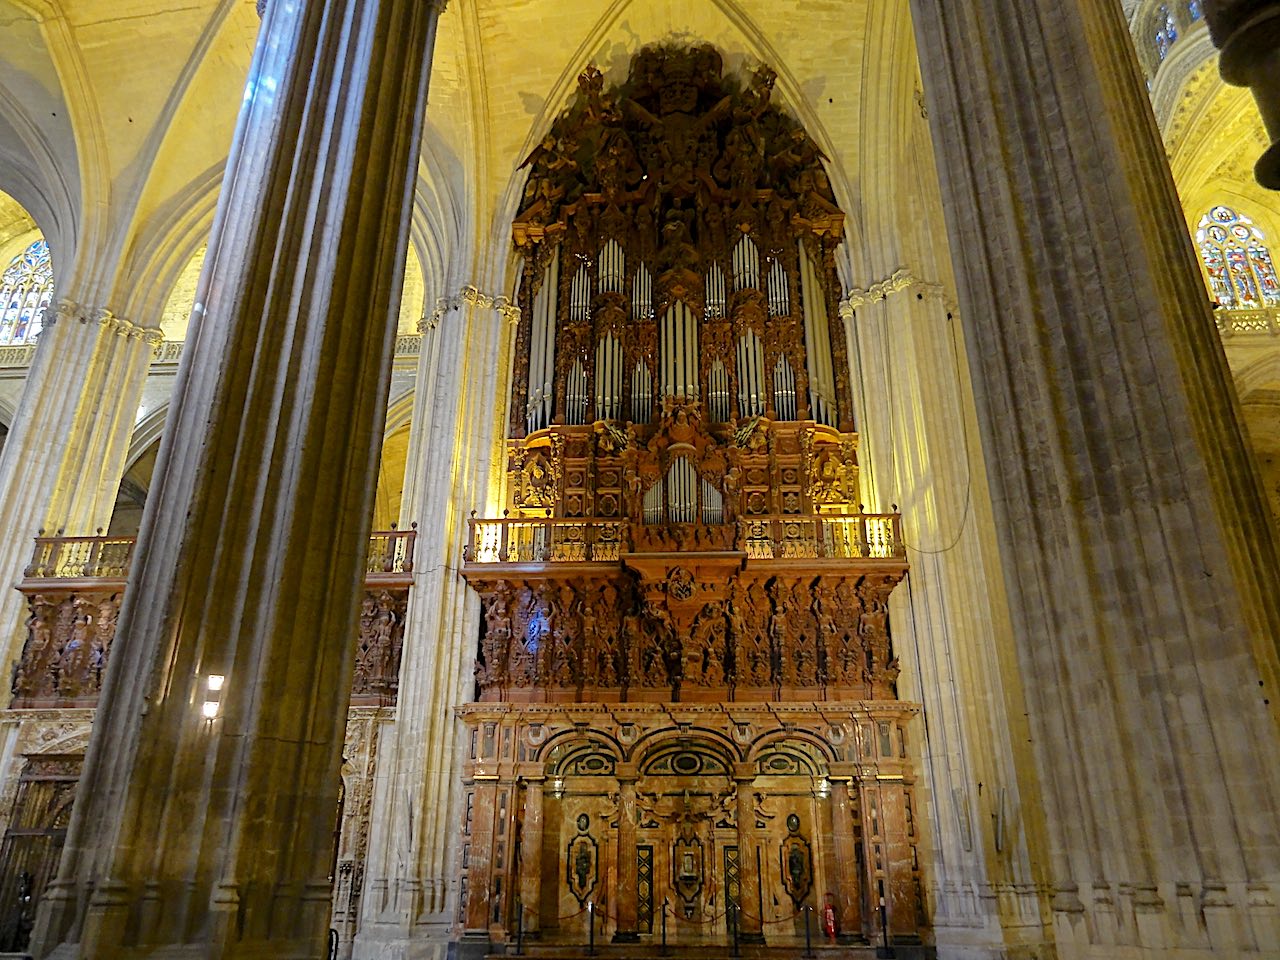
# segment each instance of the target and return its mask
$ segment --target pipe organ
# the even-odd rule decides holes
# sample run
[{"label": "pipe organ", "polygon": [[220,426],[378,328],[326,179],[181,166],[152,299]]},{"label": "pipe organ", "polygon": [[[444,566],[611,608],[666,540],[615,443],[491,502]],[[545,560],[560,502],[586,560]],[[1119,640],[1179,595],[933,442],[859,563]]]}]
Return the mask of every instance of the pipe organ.
[{"label": "pipe organ", "polygon": [[889,631],[888,596],[907,570],[897,515],[868,515],[859,504],[857,446],[834,254],[844,228],[816,143],[772,98],[773,73],[763,65],[745,81],[726,75],[713,47],[661,47],[637,53],[626,81],[611,87],[594,67],[581,74],[579,94],[534,150],[513,237],[522,262],[507,449],[506,511],[501,518],[473,517],[464,574],[484,600],[474,702],[459,710],[470,733],[459,933],[478,940],[510,936],[519,920],[528,936],[585,944],[586,903],[602,918],[597,933],[625,942],[654,935],[666,900],[676,942],[797,942],[803,910],[832,904],[844,942],[866,942],[887,932],[897,943],[919,943],[925,932],[909,739],[916,707],[897,698],[898,665]]}]

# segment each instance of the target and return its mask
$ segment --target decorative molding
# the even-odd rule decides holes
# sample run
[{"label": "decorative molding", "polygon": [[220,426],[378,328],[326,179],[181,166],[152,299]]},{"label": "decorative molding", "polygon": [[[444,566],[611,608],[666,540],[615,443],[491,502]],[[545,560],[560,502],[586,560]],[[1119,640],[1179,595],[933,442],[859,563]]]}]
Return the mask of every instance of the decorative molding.
[{"label": "decorative molding", "polygon": [[484,309],[495,309],[507,323],[514,324],[518,322],[521,314],[520,308],[504,295],[492,295],[484,293],[472,284],[464,284],[458,293],[452,296],[438,298],[433,311],[419,322],[419,334],[436,329],[446,313],[452,310],[459,309],[464,305]]},{"label": "decorative molding", "polygon": [[84,323],[88,311],[86,307],[77,301],[67,298],[62,298],[57,301],[55,310],[50,314],[47,310],[43,328],[47,329],[62,321],[68,321],[78,320]]},{"label": "decorative molding", "polygon": [[939,300],[953,313],[958,311],[958,306],[955,300],[947,294],[945,287],[940,283],[924,280],[917,277],[906,267],[898,268],[889,278],[869,284],[866,288],[852,288],[839,306],[841,318],[847,322],[853,318],[854,311],[862,306],[887,300],[893,294],[914,291],[926,298]]},{"label": "decorative molding", "polygon": [[[176,341],[164,340],[158,344],[155,350],[153,364],[167,365],[179,363],[184,349],[184,341]],[[397,335],[394,352],[394,358],[416,358],[420,353],[423,336],[419,333],[402,334]],[[14,362],[10,363],[6,362],[6,348],[0,347],[0,367],[25,365]]]},{"label": "decorative molding", "polygon": [[141,325],[120,317],[107,307],[94,308],[69,298],[58,299],[56,308],[51,314],[47,313],[44,324],[45,331],[62,322],[74,321],[84,325],[96,324],[107,332],[116,334],[129,339],[139,339],[152,345],[157,351],[163,342],[163,334],[159,328]]},{"label": "decorative molding", "polygon": [[[110,310],[106,308],[100,308],[96,321],[105,331],[119,335],[127,339],[139,339],[151,345],[155,352],[159,351],[164,342],[163,332],[158,328],[143,326],[117,316]],[[88,323],[90,319],[82,316],[79,322]]]}]

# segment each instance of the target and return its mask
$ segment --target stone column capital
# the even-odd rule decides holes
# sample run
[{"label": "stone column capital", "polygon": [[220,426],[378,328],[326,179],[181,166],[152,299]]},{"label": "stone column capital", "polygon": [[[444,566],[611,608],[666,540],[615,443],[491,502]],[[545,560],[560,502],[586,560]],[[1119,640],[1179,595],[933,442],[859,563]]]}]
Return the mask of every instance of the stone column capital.
[{"label": "stone column capital", "polygon": [[160,328],[144,326],[118,316],[108,308],[100,308],[97,312],[97,322],[103,330],[131,340],[141,340],[151,345],[154,350],[158,350],[164,339]]}]

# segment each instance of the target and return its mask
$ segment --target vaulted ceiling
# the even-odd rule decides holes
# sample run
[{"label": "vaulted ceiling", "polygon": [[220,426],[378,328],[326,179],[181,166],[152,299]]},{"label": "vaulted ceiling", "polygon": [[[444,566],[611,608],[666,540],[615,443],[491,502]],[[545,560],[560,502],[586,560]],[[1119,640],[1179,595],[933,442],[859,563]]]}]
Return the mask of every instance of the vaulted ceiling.
[{"label": "vaulted ceiling", "polygon": [[[576,76],[590,62],[620,81],[634,52],[657,41],[711,42],[723,52],[726,70],[746,72],[763,60],[779,73],[774,99],[800,119],[827,154],[837,198],[850,217],[843,277],[863,285],[907,266],[941,280],[949,269],[935,239],[942,231],[907,4],[899,0],[850,0],[837,4],[783,0],[453,0],[442,15],[435,57],[413,234],[423,281],[414,296],[428,303],[468,282],[498,294],[512,281],[508,224],[521,188],[520,163],[576,90]],[[193,0],[161,10],[148,0],[0,0],[0,188],[18,202],[49,237],[64,288],[145,322],[157,322],[206,238],[259,24],[252,0]],[[1184,96],[1181,86],[1165,129],[1177,132],[1170,152],[1180,183],[1236,177],[1255,150],[1259,125],[1240,91]],[[1188,69],[1185,89],[1212,84]]]}]

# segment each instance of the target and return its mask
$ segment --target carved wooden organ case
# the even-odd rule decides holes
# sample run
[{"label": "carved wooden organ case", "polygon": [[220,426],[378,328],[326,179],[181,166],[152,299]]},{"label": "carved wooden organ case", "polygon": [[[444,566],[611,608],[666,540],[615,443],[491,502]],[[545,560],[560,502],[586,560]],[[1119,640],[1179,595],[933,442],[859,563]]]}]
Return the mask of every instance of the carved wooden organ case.
[{"label": "carved wooden organ case", "polygon": [[[755,938],[787,913],[834,895],[853,939],[874,933],[873,887],[888,884],[899,936],[917,936],[921,901],[910,821],[911,776],[902,739],[914,706],[897,701],[898,666],[888,631],[888,595],[906,572],[897,515],[866,515],[858,502],[857,444],[834,257],[844,226],[816,143],[772,100],[773,72],[762,65],[744,82],[724,74],[718,52],[703,46],[646,48],[634,57],[626,82],[610,88],[594,67],[581,74],[579,94],[526,161],[528,181],[512,233],[521,259],[503,518],[473,518],[464,574],[484,600],[474,704],[460,710],[471,731],[460,928],[473,934],[511,928],[518,900],[528,923],[573,938],[588,897],[612,899],[611,931],[624,940],[653,930],[653,898],[679,900],[687,939],[729,930],[714,890],[746,882],[740,928]],[[569,768],[578,800],[556,808],[557,837],[519,843],[527,821],[565,799],[545,795],[543,780]],[[674,703],[698,712],[698,734],[685,736],[681,750],[645,740],[673,727]],[[805,764],[767,767],[782,728],[794,731]],[[791,723],[739,723],[734,706],[797,711]],[[836,813],[813,805],[814,784],[843,770]],[[856,834],[858,872],[842,877],[827,856],[837,847],[853,858]],[[900,836],[895,861],[872,833],[893,823]],[[629,803],[670,811],[664,816],[620,812]],[[899,745],[882,754],[865,726]],[[875,779],[891,767],[892,797]],[[763,739],[742,731],[778,727]],[[639,775],[646,789],[626,800]]]}]

